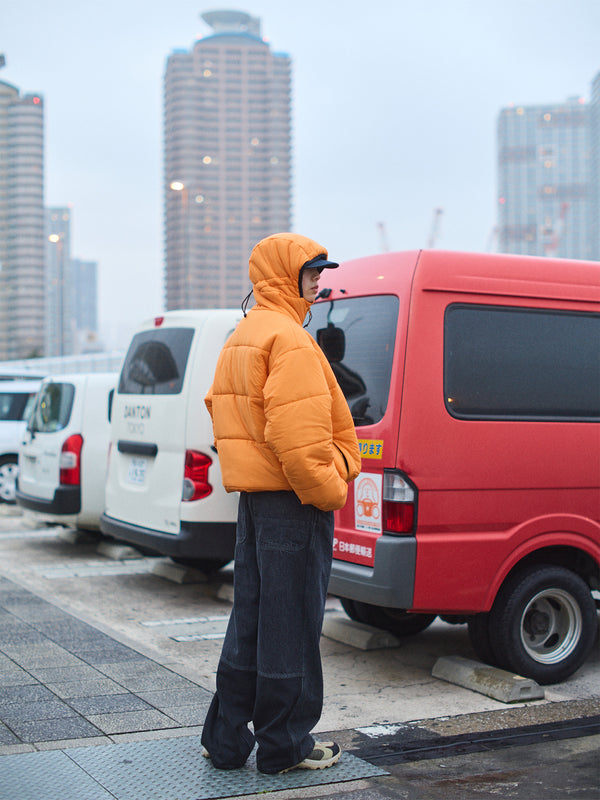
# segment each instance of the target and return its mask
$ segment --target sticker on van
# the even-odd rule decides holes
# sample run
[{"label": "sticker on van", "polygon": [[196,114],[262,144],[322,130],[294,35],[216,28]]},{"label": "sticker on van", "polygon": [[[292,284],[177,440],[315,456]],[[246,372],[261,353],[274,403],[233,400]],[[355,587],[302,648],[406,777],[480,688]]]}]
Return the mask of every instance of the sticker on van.
[{"label": "sticker on van", "polygon": [[358,441],[361,458],[376,459],[382,459],[383,455],[383,440],[365,440],[359,439]]},{"label": "sticker on van", "polygon": [[382,529],[381,499],[382,493],[382,474],[360,473],[355,482],[354,496],[355,500],[355,527],[359,530],[381,533]]}]

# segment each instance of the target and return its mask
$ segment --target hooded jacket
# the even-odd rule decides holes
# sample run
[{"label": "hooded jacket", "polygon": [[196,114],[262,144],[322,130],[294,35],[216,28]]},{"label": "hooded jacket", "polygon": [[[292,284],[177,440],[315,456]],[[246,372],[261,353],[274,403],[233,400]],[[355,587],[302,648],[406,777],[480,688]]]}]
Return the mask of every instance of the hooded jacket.
[{"label": "hooded jacket", "polygon": [[327,251],[315,241],[297,234],[281,233],[264,239],[255,246],[250,257],[249,272],[256,304],[228,339],[219,357],[212,386],[205,399],[212,421],[224,485],[227,491],[294,491],[303,504],[311,504],[323,510],[340,509],[347,499],[347,484],[360,472],[360,456],[353,421],[345,398],[323,352],[302,325],[311,303],[299,295],[299,275],[304,264]]}]

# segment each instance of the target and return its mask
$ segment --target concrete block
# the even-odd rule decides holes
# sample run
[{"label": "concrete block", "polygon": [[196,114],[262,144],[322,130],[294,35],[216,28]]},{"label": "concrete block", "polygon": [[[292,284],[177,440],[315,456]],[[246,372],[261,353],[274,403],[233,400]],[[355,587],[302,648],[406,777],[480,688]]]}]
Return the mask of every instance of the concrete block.
[{"label": "concrete block", "polygon": [[169,559],[159,559],[153,567],[152,572],[153,574],[179,584],[191,584],[206,583],[208,579],[205,573],[187,566],[173,562]]},{"label": "concrete block", "polygon": [[217,592],[217,599],[233,603],[234,593],[234,588],[232,584],[222,584]]},{"label": "concrete block", "polygon": [[17,505],[13,505],[2,503],[0,506],[0,516],[11,517],[18,517],[23,516],[23,511],[21,507]]},{"label": "concrete block", "polygon": [[544,699],[545,695],[544,691],[535,681],[504,670],[458,656],[439,657],[434,666],[432,672],[433,677],[467,688],[485,695],[504,703],[513,703]]},{"label": "concrete block", "polygon": [[372,650],[396,647],[400,645],[400,640],[389,632],[351,620],[344,614],[331,613],[325,616],[323,631],[325,637],[362,650]]},{"label": "concrete block", "polygon": [[65,527],[56,529],[58,531],[57,535],[60,540],[70,544],[90,544],[97,538],[94,534],[88,531]]},{"label": "concrete block", "polygon": [[143,557],[141,553],[136,549],[127,545],[121,544],[117,542],[104,541],[99,543],[98,547],[96,549],[97,553],[111,559],[116,560],[137,559]]}]

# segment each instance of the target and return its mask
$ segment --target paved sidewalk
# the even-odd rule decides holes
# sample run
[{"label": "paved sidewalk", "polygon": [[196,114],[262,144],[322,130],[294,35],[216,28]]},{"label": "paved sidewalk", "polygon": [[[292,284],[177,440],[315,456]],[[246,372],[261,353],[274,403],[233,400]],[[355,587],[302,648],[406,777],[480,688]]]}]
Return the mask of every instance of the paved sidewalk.
[{"label": "paved sidewalk", "polygon": [[0,577],[0,754],[33,749],[19,746],[57,742],[74,743],[81,739],[194,727],[202,724],[212,693],[83,622],[5,578]]},{"label": "paved sidewalk", "polygon": [[212,693],[46,601],[0,575],[0,800],[135,800],[219,798],[353,781],[388,774],[385,770],[346,752],[334,771],[301,771],[280,776],[266,776],[258,772],[252,758],[244,769],[227,772],[214,769],[209,760],[202,758],[199,735]]}]

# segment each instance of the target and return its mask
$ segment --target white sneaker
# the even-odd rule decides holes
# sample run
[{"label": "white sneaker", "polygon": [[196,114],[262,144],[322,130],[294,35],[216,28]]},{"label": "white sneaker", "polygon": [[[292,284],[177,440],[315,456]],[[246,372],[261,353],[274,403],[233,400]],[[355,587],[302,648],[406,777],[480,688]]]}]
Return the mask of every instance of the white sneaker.
[{"label": "white sneaker", "polygon": [[341,755],[341,748],[334,742],[315,742],[313,750],[303,761],[292,767],[280,771],[279,775],[295,769],[324,769],[334,765],[339,759]]}]

